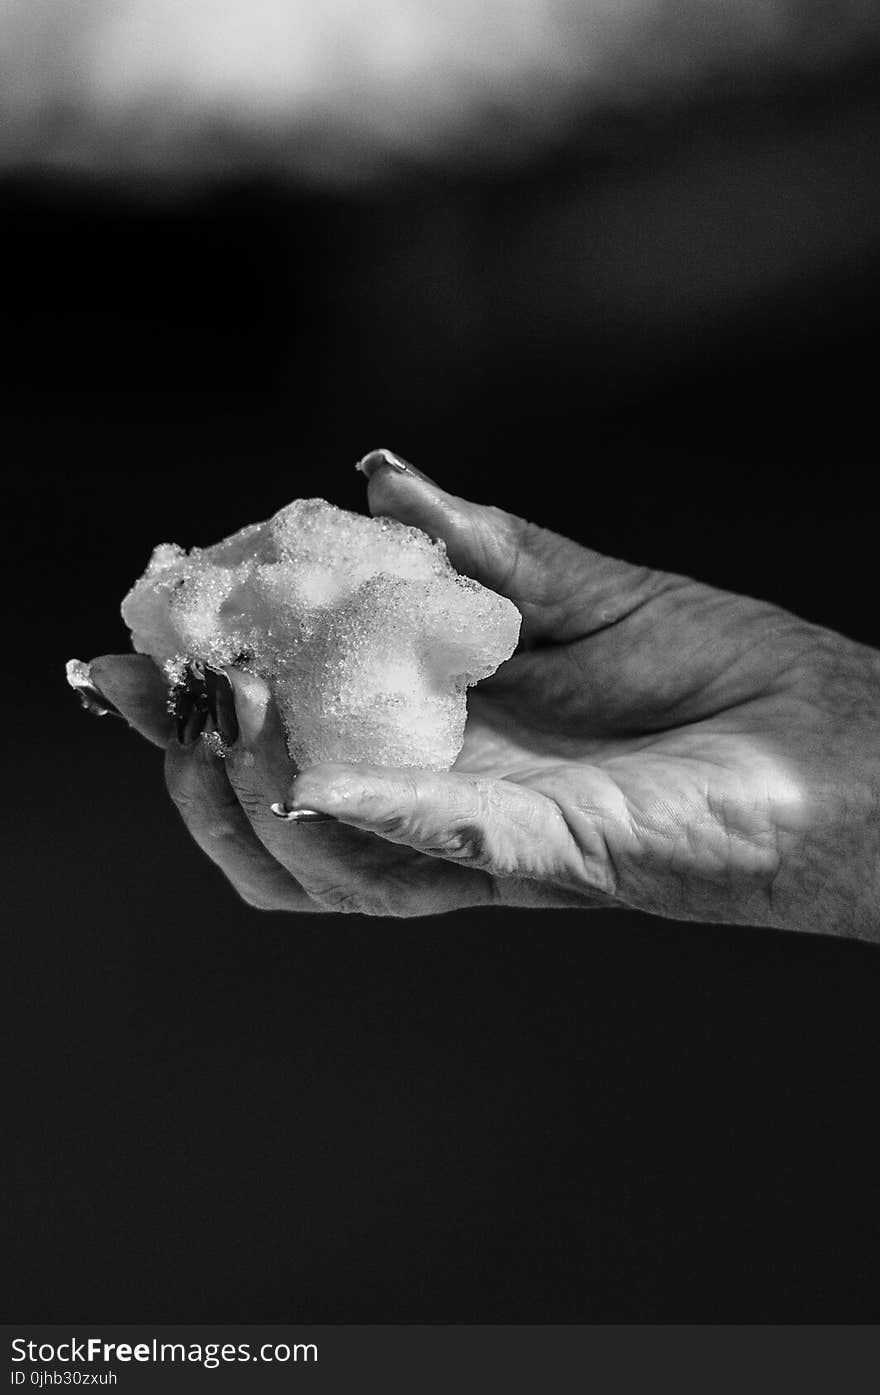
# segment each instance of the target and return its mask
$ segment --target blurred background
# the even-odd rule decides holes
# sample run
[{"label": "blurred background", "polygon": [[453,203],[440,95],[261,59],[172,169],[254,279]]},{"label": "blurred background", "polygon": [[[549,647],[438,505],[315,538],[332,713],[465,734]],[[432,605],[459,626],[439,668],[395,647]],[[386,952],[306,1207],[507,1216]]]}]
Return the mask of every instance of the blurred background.
[{"label": "blurred background", "polygon": [[63,661],[127,647],[117,605],[157,542],[207,543],[303,494],[364,507],[354,460],[377,444],[397,449],[449,488],[542,521],[599,549],[765,597],[868,643],[879,645],[875,431],[880,284],[880,11],[866,0],[457,0],[335,0],[331,3],[11,0],[0,15],[0,202],[6,270],[0,320],[10,356],[3,383],[10,574],[3,597],[13,704],[3,739],[11,815],[5,850],[2,1310],[16,1320],[315,1322],[874,1321],[880,1275],[880,1182],[877,1178],[880,950],[827,938],[667,923],[636,914],[472,912],[410,922],[260,915],[239,904],[192,845],[163,794],[160,756],[115,722],[88,719],[64,686]]}]

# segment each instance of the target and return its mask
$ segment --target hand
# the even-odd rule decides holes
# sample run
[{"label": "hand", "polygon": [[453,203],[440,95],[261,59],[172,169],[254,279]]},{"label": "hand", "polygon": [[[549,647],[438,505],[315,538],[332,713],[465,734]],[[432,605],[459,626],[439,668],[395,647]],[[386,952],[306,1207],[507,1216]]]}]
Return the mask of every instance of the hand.
[{"label": "hand", "polygon": [[[91,666],[95,683],[140,729],[166,748],[168,786],[192,834],[249,903],[271,909],[360,911],[368,914],[425,915],[467,906],[631,906],[665,916],[880,937],[880,654],[763,603],[607,558],[507,514],[450,496],[410,468],[403,472],[378,451],[364,461],[372,513],[390,515],[445,539],[455,567],[514,600],[524,615],[521,648],[494,676],[471,691],[464,749],[449,774],[327,763],[293,775],[273,704],[260,681],[231,670],[240,735],[224,763],[203,745],[181,749],[156,704],[156,685],[140,656],[100,659]],[[329,823],[279,823],[268,807],[277,799],[334,816]]]}]

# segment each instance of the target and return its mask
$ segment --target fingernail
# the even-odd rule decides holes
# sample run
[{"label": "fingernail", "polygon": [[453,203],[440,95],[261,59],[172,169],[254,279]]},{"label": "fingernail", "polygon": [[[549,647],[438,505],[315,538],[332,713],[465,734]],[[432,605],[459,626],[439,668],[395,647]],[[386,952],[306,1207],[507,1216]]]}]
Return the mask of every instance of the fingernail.
[{"label": "fingernail", "polygon": [[206,706],[192,700],[189,705],[188,710],[177,717],[177,731],[178,739],[181,745],[188,748],[195,744],[203,730],[208,714]]},{"label": "fingernail", "polygon": [[430,483],[435,483],[430,477],[399,455],[385,448],[380,448],[370,452],[358,461],[355,468],[366,476],[369,481],[380,466],[387,465],[397,473],[407,474]]},{"label": "fingernail", "polygon": [[206,666],[205,671],[205,683],[210,713],[217,731],[226,745],[231,745],[238,739],[239,729],[235,706],[232,684],[226,673]]},{"label": "fingernail", "polygon": [[69,685],[77,695],[83,709],[96,716],[110,715],[125,720],[122,713],[102,694],[92,681],[90,665],[83,661],[72,659],[66,663],[66,677]]},{"label": "fingernail", "polygon": [[333,815],[310,809],[293,809],[285,803],[278,802],[270,805],[271,813],[277,818],[284,821],[299,823],[310,823],[328,821],[335,821]]},{"label": "fingernail", "polygon": [[175,720],[178,739],[181,745],[188,748],[195,744],[210,714],[206,683],[203,674],[192,663],[187,667],[181,680],[172,691],[169,706]]}]

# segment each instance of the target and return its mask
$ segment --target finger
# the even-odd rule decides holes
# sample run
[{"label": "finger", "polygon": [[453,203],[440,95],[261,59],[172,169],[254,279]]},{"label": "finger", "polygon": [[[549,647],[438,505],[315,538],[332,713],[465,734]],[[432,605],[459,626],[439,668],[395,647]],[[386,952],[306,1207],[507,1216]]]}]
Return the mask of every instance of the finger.
[{"label": "finger", "polygon": [[491,880],[480,873],[427,861],[406,848],[392,848],[369,832],[335,820],[309,823],[281,819],[271,810],[284,802],[297,769],[290,759],[278,713],[265,682],[239,670],[228,670],[234,687],[239,739],[228,753],[226,767],[230,782],[254,832],[264,849],[295,878],[323,910],[390,916],[429,915],[492,902]]},{"label": "finger", "polygon": [[454,568],[513,600],[523,615],[523,640],[527,645],[542,640],[567,641],[585,636],[624,618],[654,596],[671,579],[664,574],[601,555],[566,538],[492,506],[479,505],[447,493],[391,451],[377,450],[364,457],[357,466],[367,476],[369,508],[374,515],[390,516],[419,528],[444,541]]},{"label": "finger", "polygon": [[284,731],[277,706],[266,681],[245,671],[232,668],[226,670],[233,690],[239,738],[228,749],[225,768],[229,784],[254,834],[265,850],[309,891],[320,888],[332,872],[333,880],[339,880],[338,853],[331,852],[324,828],[301,826],[291,837],[291,830],[282,827],[270,807],[283,799],[297,770],[289,755]]},{"label": "finger", "polygon": [[136,731],[156,746],[165,747],[174,735],[174,721],[168,709],[168,681],[150,657],[140,654],[106,655],[92,660],[88,666],[90,682],[123,716]]},{"label": "finger", "polygon": [[226,777],[223,761],[211,752],[203,740],[185,750],[176,741],[169,744],[166,755],[166,781],[169,793],[194,841],[220,870],[247,904],[260,910],[314,911],[319,909],[258,841]]},{"label": "finger", "polygon": [[309,768],[296,778],[286,801],[292,810],[306,805],[333,815],[336,819],[432,857],[488,873],[491,877],[533,880],[553,889],[614,893],[613,872],[599,822],[586,819],[573,827],[556,802],[529,786],[457,773],[327,763]]},{"label": "finger", "polygon": [[287,752],[285,735],[277,707],[264,680],[243,671],[230,668],[227,672],[233,687],[239,736],[227,753],[226,771],[230,785],[256,839],[267,853],[313,897],[328,909],[353,909],[358,892],[367,879],[364,868],[370,852],[363,845],[372,841],[365,834],[337,825],[281,822],[271,809],[283,800],[297,771]]}]

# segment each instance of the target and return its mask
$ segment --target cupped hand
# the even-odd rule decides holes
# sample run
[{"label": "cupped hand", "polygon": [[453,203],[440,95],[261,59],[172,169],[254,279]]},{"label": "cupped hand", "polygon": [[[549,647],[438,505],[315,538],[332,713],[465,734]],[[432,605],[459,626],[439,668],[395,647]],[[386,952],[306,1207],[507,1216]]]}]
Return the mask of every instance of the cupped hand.
[{"label": "cupped hand", "polygon": [[[275,707],[260,680],[230,669],[240,734],[223,761],[202,740],[186,749],[175,739],[158,673],[143,656],[111,656],[92,662],[93,681],[138,730],[165,748],[168,788],[193,837],[249,903],[266,909],[350,911],[408,917],[476,905],[575,907],[624,905],[675,918],[755,924],[880,938],[880,654],[764,603],[602,556],[507,513],[451,496],[386,452],[376,452],[363,461],[372,513],[392,516],[444,539],[456,569],[512,599],[524,615],[520,648],[494,676],[471,691],[464,748],[451,772],[323,763],[296,774],[288,759]],[[283,822],[270,811],[276,801],[329,814],[327,822]]]}]

